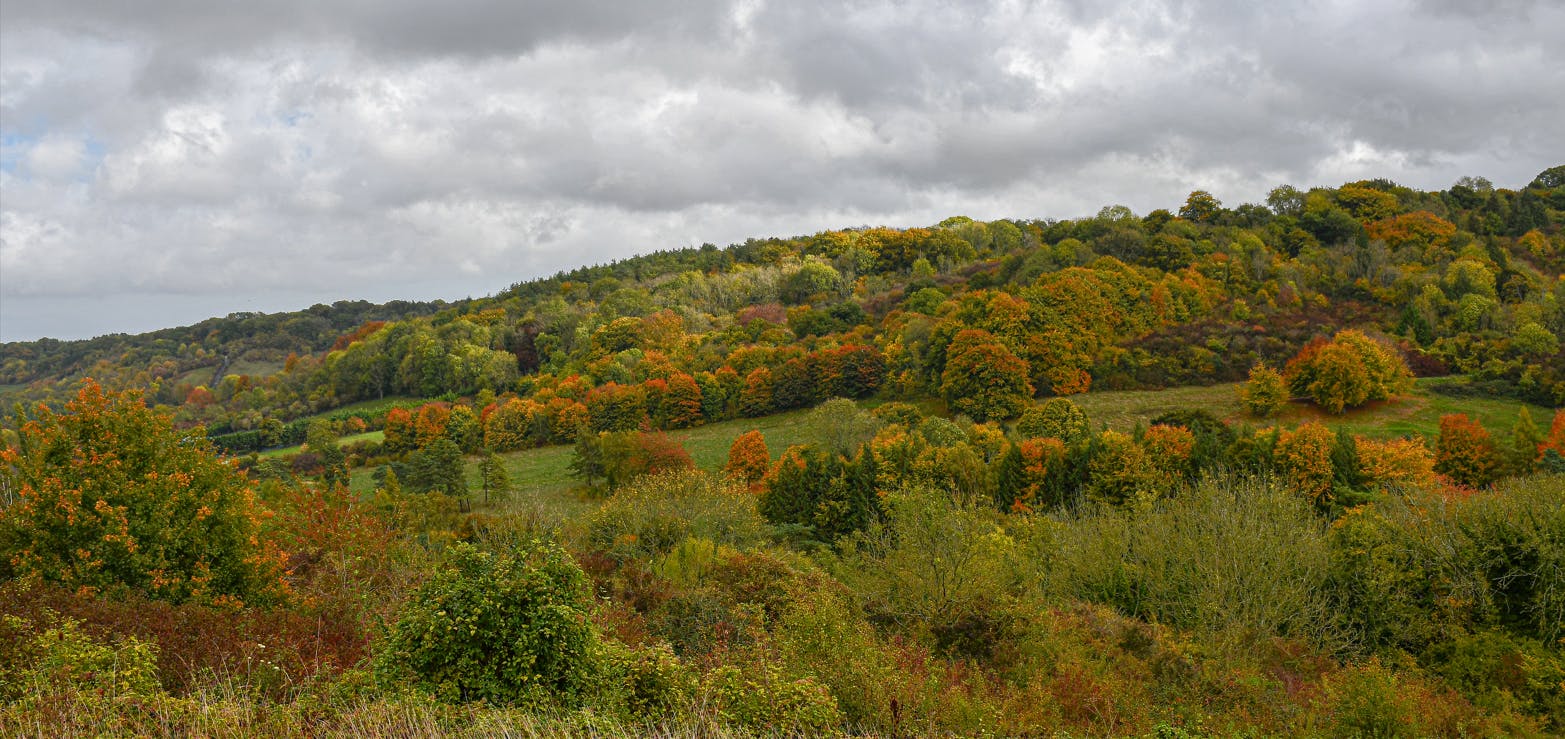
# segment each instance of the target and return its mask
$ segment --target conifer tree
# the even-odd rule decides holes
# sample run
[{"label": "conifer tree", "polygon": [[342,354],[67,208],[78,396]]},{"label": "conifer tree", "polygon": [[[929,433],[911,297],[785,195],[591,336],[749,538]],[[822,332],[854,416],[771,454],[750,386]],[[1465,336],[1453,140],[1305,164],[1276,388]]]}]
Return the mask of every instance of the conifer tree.
[{"label": "conifer tree", "polygon": [[510,482],[501,457],[493,451],[489,449],[480,463],[480,473],[484,496],[484,502],[486,506],[490,504],[492,497],[505,497],[510,491]]}]

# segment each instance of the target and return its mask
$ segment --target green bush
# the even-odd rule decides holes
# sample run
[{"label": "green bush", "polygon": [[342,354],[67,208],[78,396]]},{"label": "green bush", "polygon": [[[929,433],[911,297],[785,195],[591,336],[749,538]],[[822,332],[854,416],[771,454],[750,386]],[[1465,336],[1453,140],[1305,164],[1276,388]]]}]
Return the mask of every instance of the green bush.
[{"label": "green bush", "polygon": [[987,506],[962,506],[951,501],[947,492],[930,489],[911,489],[889,496],[887,519],[845,539],[833,573],[864,599],[870,617],[930,636],[988,614],[994,599],[1004,592],[1009,582],[1011,542],[999,526],[999,515]]},{"label": "green bush", "polygon": [[[162,692],[157,673],[157,646],[130,636],[109,644],[96,640],[82,630],[80,623],[71,619],[62,619],[18,645],[26,657],[7,678],[7,688],[0,696],[35,701],[61,693],[72,693],[78,698],[129,696],[154,696]],[[18,636],[26,630],[18,618],[6,617],[5,631]],[[23,695],[9,695],[14,688]]]},{"label": "green bush", "polygon": [[688,537],[698,537],[723,545],[745,548],[764,539],[766,526],[756,510],[755,498],[741,486],[698,471],[678,471],[638,479],[618,490],[588,521],[588,541],[591,546],[622,560],[666,553]]},{"label": "green bush", "polygon": [[1419,652],[1452,634],[1483,627],[1499,627],[1552,644],[1565,635],[1565,522],[1565,485],[1559,477],[1540,476],[1506,482],[1495,490],[1452,501],[1436,498],[1387,498],[1370,507],[1352,510],[1333,527],[1333,563],[1330,589],[1339,613],[1359,642],[1372,649],[1391,648]]},{"label": "green bush", "polygon": [[1057,438],[1069,444],[1087,437],[1090,433],[1089,420],[1085,413],[1071,401],[1062,397],[1049,399],[1040,405],[1032,407],[1025,411],[1017,422],[1017,431],[1025,438],[1041,438],[1048,437]]},{"label": "green bush", "polygon": [[675,716],[689,707],[697,685],[696,676],[690,668],[683,664],[667,645],[656,645],[633,650],[616,642],[604,642],[605,672],[604,688],[608,701],[622,707],[628,716],[638,719],[664,719]]},{"label": "green bush", "polygon": [[795,593],[776,624],[776,642],[789,669],[796,674],[810,675],[830,689],[846,719],[853,725],[864,728],[888,725],[890,691],[899,674],[887,650],[877,640],[873,629],[843,593],[819,588]]},{"label": "green bush", "polygon": [[1289,636],[1315,641],[1328,639],[1333,621],[1329,603],[1322,593],[1330,558],[1325,528],[1305,502],[1275,483],[1255,479],[1208,479],[1140,514],[1102,508],[1059,520],[1056,525],[1036,528],[1034,535],[1045,539],[1032,545],[1040,557],[1038,582],[1057,597],[1112,605],[1122,613],[1208,633],[1218,644],[1240,648],[1271,636]]},{"label": "green bush", "polygon": [[712,706],[720,722],[768,734],[796,734],[817,736],[833,732],[844,719],[829,689],[812,678],[790,679],[778,665],[768,662],[743,668],[732,664],[721,666],[707,674],[703,687],[705,701]]},{"label": "green bush", "polygon": [[444,702],[461,703],[480,700],[503,705],[576,707],[584,702],[600,671],[597,637],[587,617],[593,600],[584,574],[557,543],[533,540],[510,552],[490,553],[462,543],[451,546],[449,560],[414,595],[376,659],[377,681],[388,690],[404,681]]}]

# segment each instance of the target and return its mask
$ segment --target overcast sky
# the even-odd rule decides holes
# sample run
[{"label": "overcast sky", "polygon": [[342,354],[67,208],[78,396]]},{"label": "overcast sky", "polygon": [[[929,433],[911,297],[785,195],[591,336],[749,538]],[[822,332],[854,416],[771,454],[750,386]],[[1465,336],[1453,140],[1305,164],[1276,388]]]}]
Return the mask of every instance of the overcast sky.
[{"label": "overcast sky", "polygon": [[74,338],[179,325],[239,310],[281,311],[339,299],[450,299],[489,294],[523,279],[652,250],[861,225],[925,226],[949,215],[1028,218],[1088,216],[1107,204],[1176,208],[1191,189],[1208,189],[1229,205],[1259,200],[1276,184],[1327,185],[1378,176],[1421,188],[1443,188],[1467,174],[1516,188],[1565,157],[1565,1],[1374,2],[817,2],[813,0],[668,1],[380,0],[0,0],[0,339]]}]

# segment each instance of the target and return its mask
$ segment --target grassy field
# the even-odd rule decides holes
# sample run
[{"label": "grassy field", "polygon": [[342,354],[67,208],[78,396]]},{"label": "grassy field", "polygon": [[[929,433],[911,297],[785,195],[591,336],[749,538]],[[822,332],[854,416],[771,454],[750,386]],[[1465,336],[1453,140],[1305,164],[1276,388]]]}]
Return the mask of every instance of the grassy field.
[{"label": "grassy field", "polygon": [[[704,470],[719,470],[727,461],[728,450],[736,436],[751,430],[761,431],[774,457],[789,446],[806,442],[816,433],[809,410],[799,410],[755,419],[740,419],[688,429],[668,432],[668,436],[682,444],[691,455],[696,466]],[[576,483],[569,470],[572,447],[568,444],[520,451],[502,455],[509,478],[516,489],[537,490],[563,489]],[[355,470],[351,485],[353,490],[370,490],[372,470]],[[476,457],[469,460],[469,477],[477,485]],[[341,443],[347,443],[360,437],[345,437]]]},{"label": "grassy field", "polygon": [[233,362],[224,374],[247,375],[259,378],[268,376],[281,371],[284,366],[284,362],[271,362],[247,359],[241,359]]},{"label": "grassy field", "polygon": [[[1237,384],[1178,388],[1156,391],[1115,391],[1090,393],[1069,398],[1086,412],[1094,425],[1126,432],[1168,411],[1196,408],[1205,409],[1231,423],[1264,426],[1279,423],[1292,426],[1315,420],[1332,427],[1345,426],[1353,433],[1378,438],[1418,435],[1434,438],[1441,415],[1461,412],[1477,418],[1498,437],[1508,434],[1524,404],[1514,400],[1474,397],[1453,397],[1435,392],[1439,385],[1461,381],[1449,378],[1419,380],[1411,395],[1333,416],[1305,403],[1292,403],[1278,419],[1249,418],[1238,401]],[[726,462],[729,447],[736,436],[753,429],[762,433],[774,457],[789,446],[806,442],[820,434],[818,426],[831,420],[813,416],[807,409],[754,419],[739,419],[668,433],[685,447],[698,468],[718,471]],[[569,470],[572,448],[564,444],[501,455],[514,490],[513,504],[539,508],[561,507],[562,515],[583,511],[589,504],[572,491],[579,484]],[[353,472],[351,487],[358,492],[373,489],[372,469],[358,469]],[[1554,410],[1528,404],[1534,421],[1545,430]],[[467,471],[473,490],[480,489],[476,458],[470,458]],[[366,434],[342,439],[345,443],[373,436]],[[270,451],[267,456],[298,450]]]},{"label": "grassy field", "polygon": [[1127,431],[1169,411],[1195,408],[1204,409],[1232,424],[1266,426],[1278,423],[1290,426],[1316,421],[1334,428],[1345,426],[1353,433],[1370,437],[1385,438],[1413,435],[1436,436],[1441,415],[1463,413],[1477,419],[1494,434],[1508,433],[1517,420],[1522,407],[1527,407],[1535,423],[1545,430],[1554,410],[1504,398],[1454,397],[1436,392],[1438,387],[1462,383],[1457,378],[1425,378],[1417,381],[1410,395],[1333,415],[1300,401],[1292,404],[1276,419],[1257,419],[1245,413],[1238,399],[1239,384],[1226,384],[1202,387],[1185,387],[1156,391],[1129,391],[1090,393],[1069,398],[1087,413],[1094,426],[1105,424],[1111,429]]},{"label": "grassy field", "polygon": [[[345,446],[355,443],[367,441],[384,442],[384,432],[379,430],[343,436],[338,439],[339,446]],[[293,445],[295,446],[283,447],[259,452],[258,457],[262,459],[292,455],[300,452],[303,445]]]}]

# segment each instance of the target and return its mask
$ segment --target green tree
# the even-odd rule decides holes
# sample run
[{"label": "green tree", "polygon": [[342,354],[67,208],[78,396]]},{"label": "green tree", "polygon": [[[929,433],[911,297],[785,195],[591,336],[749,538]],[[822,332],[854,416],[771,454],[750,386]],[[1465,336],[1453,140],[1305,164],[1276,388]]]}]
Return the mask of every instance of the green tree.
[{"label": "green tree", "polygon": [[262,511],[244,474],[217,457],[201,431],[176,431],[168,414],[148,408],[136,392],[106,393],[88,379],[61,415],[40,404],[32,419],[18,418],[17,444],[0,451],[0,486],[10,501],[0,508],[0,580],[33,578],[91,592],[124,587],[167,601],[268,603],[284,595],[279,569],[280,554],[261,534]]},{"label": "green tree", "polygon": [[586,576],[557,543],[534,540],[503,554],[484,552],[462,542],[451,546],[447,563],[409,598],[407,607],[374,662],[377,681],[388,689],[407,684],[449,704],[482,701],[498,705],[575,708],[583,704],[600,673],[598,638],[588,617],[593,601]]},{"label": "green tree", "polygon": [[1089,418],[1075,403],[1066,398],[1051,398],[1040,405],[1026,410],[1017,423],[1017,431],[1025,438],[1057,438],[1069,444],[1087,438],[1090,434]]},{"label": "green tree", "polygon": [[839,273],[830,266],[814,259],[808,259],[795,271],[783,278],[778,287],[779,296],[786,303],[795,305],[807,302],[815,295],[833,295],[841,289],[842,279]]},{"label": "green tree", "polygon": [[346,455],[339,446],[337,435],[330,422],[323,420],[316,420],[309,425],[306,437],[306,446],[309,452],[315,454],[319,459],[322,467],[321,482],[329,488],[347,484],[349,476]]},{"label": "green tree", "polygon": [[607,466],[602,435],[585,426],[578,427],[569,468],[573,474],[582,479],[589,488],[596,488],[598,480],[606,479]]},{"label": "green tree", "polygon": [[501,457],[490,449],[484,455],[479,467],[485,506],[489,505],[492,497],[501,499],[510,493],[510,481]]},{"label": "green tree", "polygon": [[1528,409],[1524,405],[1520,411],[1516,424],[1512,427],[1510,447],[1507,451],[1507,465],[1514,474],[1523,475],[1533,472],[1539,458],[1539,451],[1545,444],[1546,438],[1532,418]]},{"label": "green tree", "polygon": [[409,458],[407,487],[414,492],[439,492],[458,501],[465,512],[469,507],[468,491],[461,450],[448,438],[442,437],[431,442],[428,446],[413,453]]},{"label": "green tree", "polygon": [[478,415],[470,405],[457,405],[452,408],[446,423],[446,435],[454,442],[464,454],[477,453],[481,449],[484,439],[483,425]]},{"label": "green tree", "polygon": [[1200,223],[1208,223],[1214,221],[1222,212],[1222,206],[1219,200],[1209,192],[1202,190],[1197,190],[1190,193],[1185,203],[1179,210],[1179,216],[1184,219]]}]

